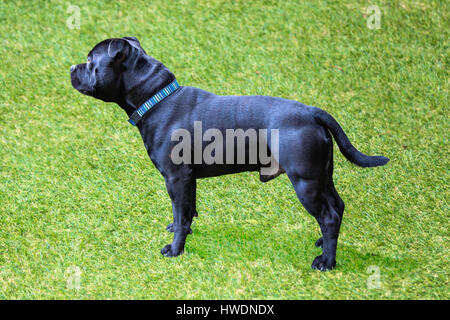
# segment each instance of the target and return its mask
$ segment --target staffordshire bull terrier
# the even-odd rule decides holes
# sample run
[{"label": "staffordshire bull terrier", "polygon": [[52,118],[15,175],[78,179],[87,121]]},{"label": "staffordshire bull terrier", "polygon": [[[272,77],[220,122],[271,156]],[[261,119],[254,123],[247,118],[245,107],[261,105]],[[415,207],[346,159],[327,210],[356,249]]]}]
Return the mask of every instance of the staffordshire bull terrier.
[{"label": "staffordshire bull terrier", "polygon": [[[174,233],[173,242],[162,248],[161,253],[167,257],[174,257],[183,253],[186,239],[193,219],[196,215],[196,179],[246,171],[258,171],[262,182],[271,180],[283,173],[287,174],[302,205],[318,222],[323,236],[314,243],[324,251],[313,260],[312,268],[324,271],[335,267],[337,242],[345,204],[336,191],[333,181],[333,137],[343,155],[351,162],[362,167],[384,166],[390,159],[382,156],[369,156],[362,153],[353,146],[337,121],[325,111],[299,102],[270,96],[220,96],[194,87],[178,85],[174,75],[168,68],[145,52],[135,37],[106,39],[99,43],[89,52],[86,63],[75,65],[70,68],[72,86],[81,93],[103,101],[116,103],[128,114],[129,122],[138,128],[150,159],[165,179],[166,187],[172,202],[173,221],[166,229]],[[270,163],[260,155],[265,148],[270,156]],[[241,142],[234,145],[235,138]]]}]

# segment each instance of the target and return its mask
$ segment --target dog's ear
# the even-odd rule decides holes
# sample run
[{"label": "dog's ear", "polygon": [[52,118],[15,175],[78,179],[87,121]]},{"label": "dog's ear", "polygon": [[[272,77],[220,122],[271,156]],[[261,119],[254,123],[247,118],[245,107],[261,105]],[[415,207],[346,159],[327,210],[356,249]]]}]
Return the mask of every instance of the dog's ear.
[{"label": "dog's ear", "polygon": [[112,58],[113,58],[117,61],[121,62],[126,58],[130,51],[130,44],[126,41],[122,39],[112,39],[108,47],[108,55]]},{"label": "dog's ear", "polygon": [[134,42],[140,45],[140,44],[139,40],[135,37],[123,37],[123,39]]},{"label": "dog's ear", "polygon": [[146,54],[145,50],[142,47],[139,41],[136,37],[124,37],[122,38],[129,42],[130,45],[136,48],[141,50],[144,54]]}]

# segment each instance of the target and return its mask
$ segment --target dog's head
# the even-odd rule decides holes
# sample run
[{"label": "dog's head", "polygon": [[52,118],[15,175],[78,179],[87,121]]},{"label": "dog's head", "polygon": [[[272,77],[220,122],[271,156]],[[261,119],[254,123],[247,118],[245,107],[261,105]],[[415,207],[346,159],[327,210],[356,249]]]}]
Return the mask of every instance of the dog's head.
[{"label": "dog's head", "polygon": [[157,86],[161,78],[174,78],[173,74],[158,61],[147,55],[137,39],[133,37],[125,37],[123,38],[117,38],[107,39],[99,43],[89,52],[86,63],[71,66],[70,70],[72,86],[81,93],[108,102],[113,102],[120,103],[127,100],[134,100],[139,101],[139,93],[133,92],[139,87],[145,86],[140,90],[145,96],[145,92],[151,90],[152,85]]}]

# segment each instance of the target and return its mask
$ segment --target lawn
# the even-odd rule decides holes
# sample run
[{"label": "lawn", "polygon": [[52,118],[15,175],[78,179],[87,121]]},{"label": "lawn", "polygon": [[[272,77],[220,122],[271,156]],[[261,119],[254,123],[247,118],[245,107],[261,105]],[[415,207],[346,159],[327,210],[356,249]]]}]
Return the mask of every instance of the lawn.
[{"label": "lawn", "polygon": [[[248,1],[139,1],[121,1],[0,1],[1,66],[0,82],[0,299],[219,299],[449,299],[449,71],[449,1]],[[137,129],[128,124],[126,115],[119,107],[81,95],[70,86],[69,66],[84,62],[90,49],[103,38],[137,36],[145,50],[173,71],[181,85],[195,86],[218,94],[267,95],[284,97],[326,109],[339,121],[356,147],[367,154],[382,154],[392,159],[386,167],[363,169],[349,163],[335,147],[335,184],[346,205],[335,270],[324,273],[310,269],[313,258],[321,252],[313,244],[320,234],[317,222],[302,208],[286,175],[262,185],[254,172],[198,180],[198,216],[182,256],[170,259],[162,257],[159,250],[173,238],[164,228],[171,220],[171,204],[162,178],[149,159]],[[381,14],[379,30],[368,23],[374,13],[365,8],[377,4]],[[80,11],[79,29],[75,23],[77,11],[70,6],[76,5]]]}]

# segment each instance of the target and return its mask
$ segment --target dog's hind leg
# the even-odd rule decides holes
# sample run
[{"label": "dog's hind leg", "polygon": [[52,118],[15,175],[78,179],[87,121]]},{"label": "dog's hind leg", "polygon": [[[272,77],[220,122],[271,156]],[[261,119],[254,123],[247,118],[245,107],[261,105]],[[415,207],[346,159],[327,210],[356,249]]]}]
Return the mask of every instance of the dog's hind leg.
[{"label": "dog's hind leg", "polygon": [[[334,208],[334,209],[338,214],[340,218],[340,223],[342,223],[342,220],[345,206],[343,201],[340,197],[335,188],[333,180],[333,150],[332,146],[329,150],[328,161],[328,183],[325,188],[325,197],[329,206]],[[318,247],[323,247],[323,236],[316,241],[315,245]]]},{"label": "dog's hind leg", "polygon": [[286,148],[289,152],[281,153],[283,157],[281,162],[296,192],[298,198],[307,211],[315,218],[319,225],[322,233],[322,239],[317,241],[317,245],[322,245],[323,250],[323,254],[315,258],[312,264],[312,269],[318,269],[323,271],[332,269],[336,263],[336,250],[341,218],[334,206],[335,198],[329,183],[332,172],[332,141],[328,132],[321,128],[308,127],[303,129],[299,132],[297,141],[293,139],[287,141]]},{"label": "dog's hind leg", "polygon": [[318,222],[323,236],[323,254],[315,258],[312,264],[312,268],[324,271],[334,268],[336,261],[336,250],[340,224],[340,218],[334,207],[329,205],[329,201],[325,187],[320,179],[306,179],[296,175],[288,174],[299,199],[305,208]]},{"label": "dog's hind leg", "polygon": [[[325,196],[328,206],[333,208],[334,210],[338,215],[340,219],[339,224],[343,223],[342,222],[343,215],[345,206],[343,201],[340,197],[335,188],[334,184],[332,180],[330,180],[330,181],[326,188],[325,195]],[[315,242],[315,246],[318,247],[323,247],[323,237],[321,237]]]}]

